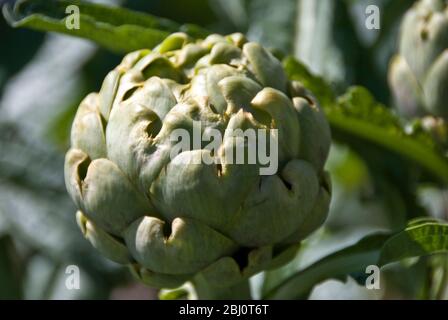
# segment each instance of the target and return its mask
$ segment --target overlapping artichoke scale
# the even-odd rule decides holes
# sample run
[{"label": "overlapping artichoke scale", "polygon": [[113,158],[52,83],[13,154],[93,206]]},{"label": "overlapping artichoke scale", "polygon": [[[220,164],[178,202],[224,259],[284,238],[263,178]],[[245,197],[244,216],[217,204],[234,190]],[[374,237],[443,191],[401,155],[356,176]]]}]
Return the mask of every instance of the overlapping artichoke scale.
[{"label": "overlapping artichoke scale", "polygon": [[117,92],[121,78],[128,70],[132,68],[137,61],[143,56],[147,55],[150,51],[146,49],[133,52],[125,56],[120,65],[110,72],[108,74],[104,80],[99,94],[99,109],[102,115],[106,121],[108,120]]},{"label": "overlapping artichoke scale", "polygon": [[141,87],[145,79],[140,71],[134,68],[133,68],[121,75],[114,97],[110,111],[108,119],[110,119],[116,111],[121,103],[129,98],[135,91]]},{"label": "overlapping artichoke scale", "polygon": [[[139,252],[135,251],[136,245],[125,246],[123,242],[98,228],[79,210],[76,215],[78,223],[84,235],[98,251],[111,260],[123,264],[129,264],[131,270],[136,277],[146,284],[155,287],[174,288],[191,279],[199,273],[210,283],[218,287],[224,284],[238,283],[245,278],[268,268],[275,268],[289,261],[294,257],[299,245],[292,245],[275,255],[272,245],[250,250],[247,254],[247,261],[245,265],[239,265],[231,255],[235,252],[236,247],[230,240],[223,237],[211,229],[203,226],[198,228],[197,222],[185,227],[185,221],[176,221],[172,232],[177,234],[168,238],[177,238],[163,242],[162,235],[164,227],[163,222],[157,219],[143,218],[138,220],[128,229],[129,241],[137,243],[139,238],[143,244]],[[196,242],[202,242],[193,248],[202,252],[205,244],[213,252],[209,255],[203,255],[197,260],[193,258],[188,244],[192,245]],[[165,270],[162,263],[178,266],[173,273],[154,272],[148,266],[153,264],[156,269]],[[223,256],[205,265],[203,257],[212,257],[218,255],[218,251]],[[205,236],[210,239],[209,231],[213,233],[211,238],[219,241],[218,245],[205,241],[201,237]],[[202,263],[206,266],[192,273],[184,273],[185,270],[192,269]],[[134,258],[129,251],[129,247],[134,249],[133,255],[140,257],[141,262],[136,262]],[[229,249],[228,252],[220,252],[216,248]],[[186,236],[193,236],[196,240],[185,239]],[[173,246],[180,241],[185,241],[179,246]],[[182,259],[183,255],[187,255],[186,260]],[[151,237],[156,241],[147,240]],[[168,258],[175,261],[169,262]]]},{"label": "overlapping artichoke scale", "polygon": [[143,266],[154,272],[170,274],[183,274],[196,273],[221,257],[231,255],[238,247],[236,243],[204,224],[193,219],[185,218],[177,218],[172,221],[170,230],[164,230],[167,226],[162,220],[152,217],[143,217],[130,225],[125,232],[124,236],[127,246],[135,259]]},{"label": "overlapping artichoke scale", "polygon": [[320,107],[314,99],[314,98],[308,96],[306,97],[297,97],[293,98],[293,104],[297,112],[297,117],[300,129],[300,139],[304,142],[299,144],[299,150],[300,158],[307,161],[312,164],[319,174],[323,169],[328,156],[331,144],[331,134],[329,125]]},{"label": "overlapping artichoke scale", "polygon": [[122,264],[128,264],[134,261],[123,241],[120,241],[106,232],[102,229],[97,227],[94,223],[87,218],[81,211],[77,211],[76,216],[77,223],[86,239],[88,239],[92,246],[98,250],[102,254],[109,259],[115,262]]},{"label": "overlapping artichoke scale", "polygon": [[196,63],[194,67],[197,70],[203,68],[209,67],[210,65],[221,64],[231,65],[235,67],[240,67],[246,63],[247,57],[244,60],[244,55],[242,50],[244,45],[247,43],[247,39],[240,33],[235,33],[225,37],[214,34],[209,36],[198,45],[202,48],[202,57],[199,56],[199,50],[193,46],[186,45],[179,54],[178,61],[182,61],[187,60],[184,58],[188,53],[190,57],[189,62],[191,66],[193,55],[190,53],[195,53]]},{"label": "overlapping artichoke scale", "polygon": [[150,215],[155,212],[148,199],[144,197],[130,181],[126,175],[112,162],[107,159],[97,159],[91,162],[87,155],[82,151],[78,149],[71,149],[66,156],[65,168],[66,178],[66,185],[70,195],[87,217],[93,221],[97,226],[114,235],[121,236],[122,232],[128,225],[144,215]]},{"label": "overlapping artichoke scale", "polygon": [[99,109],[102,115],[106,121],[110,118],[109,117],[118,87],[119,81],[122,75],[123,71],[116,70],[112,70],[112,71],[108,73],[104,80],[101,88],[99,94]]},{"label": "overlapping artichoke scale", "polygon": [[201,222],[226,235],[236,222],[234,217],[237,213],[241,204],[248,193],[258,181],[259,177],[258,166],[251,164],[235,164],[231,165],[221,164],[206,164],[201,161],[206,157],[211,157],[210,150],[194,150],[181,153],[168,164],[151,187],[151,198],[154,204],[166,219],[171,220],[177,217],[190,218]]},{"label": "overlapping artichoke scale", "polygon": [[[176,152],[177,141],[179,132],[183,134],[188,134],[189,147],[193,149],[199,149],[191,141],[192,137],[197,134],[201,135],[211,128],[218,129],[222,125],[222,121],[221,117],[215,114],[209,109],[202,109],[195,103],[190,101],[190,103],[180,103],[173,107],[164,119],[160,132],[152,139],[141,139],[141,148],[134,147],[134,154],[137,150],[141,150],[139,160],[140,165],[139,178],[140,184],[144,193],[148,193],[152,183],[159,175],[159,174],[171,160]],[[201,141],[199,148],[203,148],[206,142]]]},{"label": "overlapping artichoke scale", "polygon": [[164,55],[154,51],[145,56],[141,59],[134,65],[132,69],[142,74],[145,79],[148,79],[153,76],[157,76],[161,78],[170,79],[175,81],[179,83],[185,81],[184,73],[179,69]]},{"label": "overlapping artichoke scale", "polygon": [[202,277],[209,284],[214,287],[222,287],[235,285],[239,283],[243,280],[266,269],[276,268],[290,261],[295,256],[300,245],[296,244],[294,245],[290,245],[279,253],[276,254],[273,246],[266,246],[250,250],[245,258],[246,261],[242,264],[230,256],[223,257],[211,264],[200,272],[198,276]]},{"label": "overlapping artichoke scale", "polygon": [[85,151],[91,159],[103,158],[107,156],[105,136],[102,117],[99,111],[99,107],[98,94],[94,93],[91,93],[81,102],[73,122],[71,133],[71,144],[73,148],[77,148]]},{"label": "overlapping artichoke scale", "polygon": [[443,117],[446,119],[448,118],[448,45],[447,48],[438,58],[433,64],[431,68],[428,72],[427,79],[424,85],[424,92],[426,104],[428,111],[435,115]]},{"label": "overlapping artichoke scale", "polygon": [[166,79],[162,79],[156,76],[154,76],[145,81],[142,85],[126,102],[130,104],[137,103],[143,105],[151,110],[156,113],[159,119],[163,120],[168,112],[177,104],[177,100],[171,86],[173,81]]},{"label": "overlapping artichoke scale", "polygon": [[237,216],[236,222],[230,232],[230,237],[243,246],[252,247],[257,247],[279,243],[294,232],[303,223],[305,218],[310,214],[317,200],[319,189],[319,181],[315,170],[308,162],[301,160],[290,160],[278,175],[268,176],[262,176],[260,184],[255,186],[247,196]]},{"label": "overlapping artichoke scale", "polygon": [[187,281],[191,279],[195,275],[191,274],[175,275],[170,274],[156,273],[142,266],[137,263],[130,264],[130,270],[133,275],[142,282],[147,285],[152,287],[159,288],[175,288],[180,286]]},{"label": "overlapping artichoke scale", "polygon": [[209,50],[198,44],[192,43],[187,43],[183,48],[179,50],[178,54],[173,57],[175,65],[180,68],[185,68],[187,73],[191,73],[195,70],[191,70],[196,62],[198,60],[202,57],[207,54]]},{"label": "overlapping artichoke scale", "polygon": [[[299,157],[299,151],[301,140],[299,123],[297,119],[297,113],[292,102],[285,94],[278,90],[271,88],[264,88],[258,93],[251,102],[251,106],[257,110],[260,110],[269,114],[272,120],[271,128],[279,130],[278,131],[279,162],[284,162],[285,159],[293,159]],[[309,143],[304,141],[303,143]]]},{"label": "overlapping artichoke scale", "polygon": [[282,244],[297,244],[318,229],[325,221],[328,215],[331,198],[332,191],[331,180],[330,176],[328,172],[322,172],[318,195],[313,208],[304,218],[302,222],[297,229],[289,236],[286,239],[282,240]]},{"label": "overlapping artichoke scale", "polygon": [[269,115],[264,112],[265,115],[261,114],[260,111],[252,107],[251,102],[258,92],[262,91],[262,87],[255,81],[243,75],[236,76],[229,76],[219,81],[218,86],[222,95],[227,103],[226,114],[229,115],[236,113],[241,109],[251,113],[260,120],[260,122],[266,125],[270,125],[271,119]]},{"label": "overlapping artichoke scale", "polygon": [[232,63],[232,60],[241,58],[242,53],[241,49],[237,47],[232,44],[222,42],[224,43],[217,43],[212,49],[210,53],[209,62],[211,64],[228,64]]},{"label": "overlapping artichoke scale", "polygon": [[223,114],[227,108],[227,103],[224,98],[218,84],[223,79],[232,76],[245,75],[242,71],[224,64],[217,64],[201,70],[199,72],[192,80],[190,85],[189,96],[199,104],[199,105],[204,106],[208,105],[219,114]]},{"label": "overlapping artichoke scale", "polygon": [[[165,141],[175,140],[172,132],[178,129],[186,130],[189,134],[189,138],[190,140],[194,139],[194,130],[200,130],[202,132],[208,128],[212,127],[221,131],[225,124],[225,120],[223,116],[214,113],[212,109],[207,106],[202,105],[191,99],[185,99],[174,106],[166,116],[163,121],[163,125],[156,140],[159,144]],[[201,146],[206,141],[200,141]]]},{"label": "overlapping artichoke scale", "polygon": [[189,38],[187,34],[179,32],[176,32],[171,34],[162,41],[154,50],[160,53],[164,53],[180,49],[186,45],[189,41]]},{"label": "overlapping artichoke scale", "polygon": [[246,44],[248,41],[244,34],[237,32],[235,33],[233,33],[225,37],[227,41],[228,41],[240,48],[243,48],[244,44]]},{"label": "overlapping artichoke scale", "polygon": [[287,77],[280,62],[269,52],[258,43],[250,42],[243,45],[243,53],[249,62],[248,67],[254,74],[260,83],[265,87],[270,87],[286,93],[287,81]]},{"label": "overlapping artichoke scale", "polygon": [[148,107],[144,105],[145,101],[135,100],[137,101],[124,102],[116,107],[114,113],[112,114],[106,130],[108,158],[118,165],[122,171],[144,191],[143,187],[139,183],[141,168],[145,163],[151,160],[157,160],[159,167],[163,166],[169,159],[162,157],[149,159],[155,152],[157,148],[154,143],[154,139],[158,134],[162,126],[162,122],[158,115]]}]

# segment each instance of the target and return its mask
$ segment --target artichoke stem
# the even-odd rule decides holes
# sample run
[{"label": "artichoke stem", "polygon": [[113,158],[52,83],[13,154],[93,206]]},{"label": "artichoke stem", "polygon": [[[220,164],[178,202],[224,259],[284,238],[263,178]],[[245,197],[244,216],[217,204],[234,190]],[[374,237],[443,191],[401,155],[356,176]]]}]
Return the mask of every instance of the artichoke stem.
[{"label": "artichoke stem", "polygon": [[252,300],[250,289],[249,281],[250,280],[246,279],[234,285],[230,286],[216,286],[209,284],[203,276],[199,274],[194,278],[193,283],[197,296],[199,300]]}]

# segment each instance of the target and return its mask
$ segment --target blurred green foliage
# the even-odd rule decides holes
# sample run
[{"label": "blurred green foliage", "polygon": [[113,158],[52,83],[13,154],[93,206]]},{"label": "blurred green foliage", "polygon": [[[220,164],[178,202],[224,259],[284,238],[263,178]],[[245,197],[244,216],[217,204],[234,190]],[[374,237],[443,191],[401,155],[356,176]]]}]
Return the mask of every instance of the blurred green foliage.
[{"label": "blurred green foliage", "polygon": [[[63,176],[63,156],[69,144],[70,126],[79,103],[87,93],[99,90],[104,76],[120,62],[121,56],[82,41],[24,29],[11,29],[2,17],[0,21],[0,38],[2,42],[0,53],[0,284],[0,299],[93,299],[114,297],[117,288],[133,282],[126,270],[98,256],[83,238],[74,221],[74,207],[66,193]],[[333,125],[341,114],[355,117],[359,124],[368,123],[377,126],[370,139],[384,128],[382,122],[393,127],[389,145],[399,144],[407,128],[387,107],[391,103],[387,80],[387,71],[390,58],[395,51],[401,17],[414,1],[378,0],[195,0],[111,1],[100,2],[118,5],[172,20],[180,24],[191,23],[219,33],[243,32],[251,39],[299,59],[319,78],[299,79],[311,87],[326,108],[336,105],[344,111],[333,117]],[[308,266],[319,259],[357,241],[373,231],[401,229],[411,217],[434,214],[430,208],[423,206],[419,195],[423,184],[440,190],[443,186],[437,178],[417,169],[415,163],[407,164],[393,147],[386,151],[384,145],[358,140],[347,134],[349,128],[342,126],[334,132],[335,141],[328,167],[332,173],[335,191],[329,219],[324,227],[306,242],[295,260],[276,274],[268,275],[274,282]],[[396,263],[385,269],[387,289],[381,293],[381,298],[443,298],[443,289],[433,289],[445,281],[441,274],[448,273],[445,258],[425,258],[413,263]],[[80,267],[83,284],[81,290],[70,291],[65,288],[65,268],[73,264]],[[368,30],[364,25],[366,7],[369,3],[379,5],[381,13],[381,30]],[[76,65],[67,51],[57,41],[79,48]],[[341,286],[355,297],[365,293],[360,286],[346,284]],[[336,95],[342,95],[351,85],[364,86],[372,95],[358,91],[350,91],[337,102]],[[446,193],[431,196],[446,203],[441,217],[448,218]],[[428,156],[433,148],[424,138],[415,138],[414,143],[428,147]],[[44,92],[34,92],[34,81],[49,85]],[[357,108],[356,99],[375,106],[364,110]],[[295,72],[302,75],[308,73],[305,68]],[[444,167],[438,167],[442,177]]]}]

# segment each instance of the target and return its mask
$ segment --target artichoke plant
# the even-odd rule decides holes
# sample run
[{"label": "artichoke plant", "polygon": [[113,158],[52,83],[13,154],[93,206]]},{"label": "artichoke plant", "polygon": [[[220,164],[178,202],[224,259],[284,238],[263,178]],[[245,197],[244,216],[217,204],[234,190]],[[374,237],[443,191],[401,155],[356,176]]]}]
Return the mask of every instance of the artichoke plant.
[{"label": "artichoke plant", "polygon": [[389,81],[398,107],[401,113],[408,116],[418,116],[429,114],[442,117],[448,120],[448,0],[420,0],[406,14],[401,26],[401,34],[399,46],[399,54],[393,58],[390,68]]},{"label": "artichoke plant", "polygon": [[[108,74],[99,93],[91,93],[80,104],[71,130],[71,148],[66,155],[65,178],[68,191],[79,209],[76,215],[79,226],[87,239],[105,256],[121,264],[127,264],[139,279],[150,286],[168,288],[176,287],[189,280],[218,288],[236,286],[255,273],[281,265],[293,257],[301,240],[319,227],[326,218],[331,196],[330,179],[324,168],[331,141],[329,126],[315,98],[299,82],[289,81],[279,60],[259,44],[247,41],[241,33],[227,36],[211,35],[203,40],[192,41],[184,33],[174,33],[153,50],[141,50],[128,54],[119,66]],[[278,170],[270,175],[260,175],[260,169],[267,165],[258,161],[233,164],[224,155],[237,148],[249,151],[248,140],[239,135],[230,133],[229,129],[264,129],[269,137],[275,136],[278,147]],[[205,134],[212,129],[218,130],[224,137],[217,153],[213,155],[206,146],[209,141],[196,145],[172,158],[172,152],[176,145],[171,136],[179,128],[191,133],[197,129]],[[218,159],[218,163],[193,162],[205,155]]]}]

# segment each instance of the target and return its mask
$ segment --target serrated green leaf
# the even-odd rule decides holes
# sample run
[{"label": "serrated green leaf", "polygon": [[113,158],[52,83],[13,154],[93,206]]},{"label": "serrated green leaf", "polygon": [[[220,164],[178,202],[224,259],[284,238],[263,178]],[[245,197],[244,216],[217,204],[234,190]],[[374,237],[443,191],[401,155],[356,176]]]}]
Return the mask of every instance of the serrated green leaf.
[{"label": "serrated green leaf", "polygon": [[359,87],[354,87],[349,89],[347,93],[338,99],[337,105],[330,108],[326,108],[326,114],[332,128],[336,133],[341,131],[345,134],[351,135],[370,143],[392,152],[404,158],[411,163],[416,164],[432,173],[434,177],[445,183],[448,183],[448,161],[433,142],[430,136],[423,133],[414,136],[412,133],[407,133],[400,121],[391,111],[384,106],[376,102],[369,92],[365,88]]},{"label": "serrated green leaf", "polygon": [[[90,3],[74,0],[26,0],[17,2],[13,8],[6,3],[3,7],[3,14],[12,27],[24,27],[44,31],[58,32],[91,40],[108,49],[115,52],[124,53],[144,48],[152,48],[162,41],[172,32],[183,31],[191,34],[196,37],[208,34],[199,27],[188,25],[183,26],[168,20],[121,8]],[[71,18],[72,11],[66,10],[71,4],[79,8],[79,29],[66,27],[67,18]]]},{"label": "serrated green leaf", "polygon": [[[310,73],[304,65],[289,56],[283,64],[290,79],[301,81],[305,87],[309,88],[319,100],[323,107],[332,130],[333,138],[340,142],[348,144],[355,148],[358,152],[362,153],[359,146],[365,147],[371,152],[373,146],[382,150],[381,157],[386,158],[390,153],[406,161],[401,163],[405,169],[416,165],[431,173],[435,180],[444,183],[448,183],[448,161],[439,147],[428,133],[422,132],[415,133],[407,131],[404,124],[392,111],[376,101],[367,89],[360,87],[352,87],[342,96],[336,99],[332,89],[323,79]],[[380,164],[375,160],[374,167]],[[369,159],[370,154],[363,158]]]},{"label": "serrated green leaf", "polygon": [[353,245],[331,254],[318,261],[306,268],[295,273],[277,285],[270,288],[266,288],[264,298],[269,299],[305,299],[315,285],[327,279],[344,279],[351,274],[365,272],[366,266],[373,265],[381,267],[394,262],[400,261],[405,258],[426,256],[431,254],[448,252],[448,223],[421,218],[410,222],[407,228],[397,233],[369,235]]},{"label": "serrated green leaf", "polygon": [[436,219],[434,219],[416,221],[403,231],[393,236],[385,242],[381,250],[381,255],[379,261],[379,265],[383,266],[393,262],[408,258],[419,256],[423,256],[431,254],[447,252],[448,250],[448,224],[433,221]]},{"label": "serrated green leaf", "polygon": [[305,65],[297,60],[291,56],[287,56],[283,61],[283,66],[288,75],[289,79],[299,81],[317,97],[318,97],[320,103],[324,106],[331,106],[335,104],[336,97],[332,88],[322,77],[312,74]]}]

